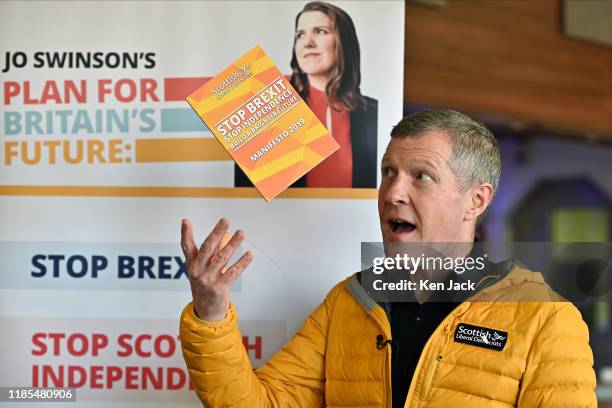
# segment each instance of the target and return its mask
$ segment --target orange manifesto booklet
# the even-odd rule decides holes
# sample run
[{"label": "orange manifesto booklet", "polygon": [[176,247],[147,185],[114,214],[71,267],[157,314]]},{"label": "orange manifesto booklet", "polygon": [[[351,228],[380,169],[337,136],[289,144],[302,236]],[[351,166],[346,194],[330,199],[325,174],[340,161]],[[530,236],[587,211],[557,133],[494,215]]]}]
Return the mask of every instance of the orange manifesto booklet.
[{"label": "orange manifesto booklet", "polygon": [[338,149],[339,145],[297,92],[261,48],[256,46],[186,98],[189,103],[267,201],[276,196]]}]

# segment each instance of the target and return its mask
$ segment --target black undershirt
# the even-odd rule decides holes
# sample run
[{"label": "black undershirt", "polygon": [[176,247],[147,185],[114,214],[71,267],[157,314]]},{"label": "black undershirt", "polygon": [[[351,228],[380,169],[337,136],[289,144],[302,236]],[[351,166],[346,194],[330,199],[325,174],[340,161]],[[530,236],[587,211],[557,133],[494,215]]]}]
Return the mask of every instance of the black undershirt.
[{"label": "black undershirt", "polygon": [[437,327],[444,319],[459,303],[451,302],[426,302],[422,304],[415,302],[398,302],[389,304],[392,339],[392,360],[391,364],[392,372],[392,408],[404,407],[405,402],[412,378],[424,346]]}]

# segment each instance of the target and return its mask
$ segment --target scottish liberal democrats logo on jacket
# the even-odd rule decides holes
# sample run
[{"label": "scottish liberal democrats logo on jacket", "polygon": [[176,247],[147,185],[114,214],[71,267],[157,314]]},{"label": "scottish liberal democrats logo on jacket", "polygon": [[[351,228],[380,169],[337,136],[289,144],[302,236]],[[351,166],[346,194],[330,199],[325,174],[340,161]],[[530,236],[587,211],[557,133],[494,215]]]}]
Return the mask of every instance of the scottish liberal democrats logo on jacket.
[{"label": "scottish liberal democrats logo on jacket", "polygon": [[464,323],[459,323],[454,334],[454,341],[457,342],[495,350],[502,351],[507,341],[508,336],[507,332],[483,327],[476,326]]}]

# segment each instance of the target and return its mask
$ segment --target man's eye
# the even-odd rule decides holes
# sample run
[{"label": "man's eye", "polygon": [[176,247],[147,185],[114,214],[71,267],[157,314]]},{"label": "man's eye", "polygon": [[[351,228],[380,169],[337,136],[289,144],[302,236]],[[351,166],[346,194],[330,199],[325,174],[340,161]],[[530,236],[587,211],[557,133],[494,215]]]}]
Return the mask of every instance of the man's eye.
[{"label": "man's eye", "polygon": [[392,168],[388,167],[384,167],[382,170],[382,176],[385,177],[393,177],[395,174],[394,170]]},{"label": "man's eye", "polygon": [[296,39],[299,39],[305,34],[301,32],[299,34],[298,32],[295,36]]},{"label": "man's eye", "polygon": [[429,181],[433,180],[431,176],[428,174],[424,172],[419,172],[416,177],[418,180],[425,181]]}]

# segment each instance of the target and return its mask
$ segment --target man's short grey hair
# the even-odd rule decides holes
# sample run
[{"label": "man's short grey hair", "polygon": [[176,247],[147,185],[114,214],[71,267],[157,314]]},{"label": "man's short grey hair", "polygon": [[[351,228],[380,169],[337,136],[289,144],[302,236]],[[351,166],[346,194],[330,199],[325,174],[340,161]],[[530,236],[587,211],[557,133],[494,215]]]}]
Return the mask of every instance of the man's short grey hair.
[{"label": "man's short grey hair", "polygon": [[[451,169],[457,177],[460,190],[465,191],[476,184],[489,183],[493,186],[494,195],[498,186],[501,170],[501,159],[499,146],[493,134],[481,123],[457,111],[440,109],[432,109],[411,114],[403,118],[391,131],[391,138],[417,137],[431,131],[440,131],[446,133],[450,138],[452,153],[449,163]],[[484,213],[478,219],[481,220]]]}]

